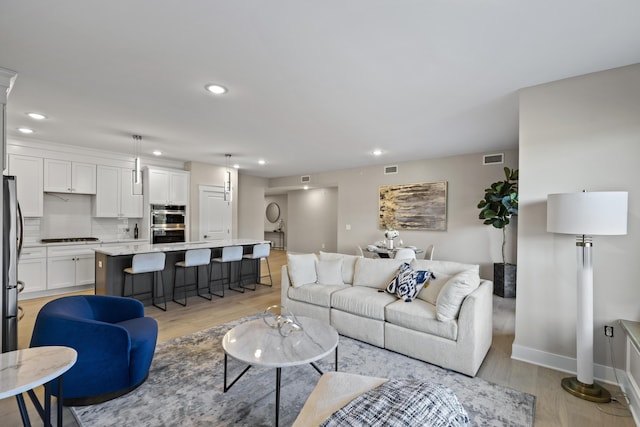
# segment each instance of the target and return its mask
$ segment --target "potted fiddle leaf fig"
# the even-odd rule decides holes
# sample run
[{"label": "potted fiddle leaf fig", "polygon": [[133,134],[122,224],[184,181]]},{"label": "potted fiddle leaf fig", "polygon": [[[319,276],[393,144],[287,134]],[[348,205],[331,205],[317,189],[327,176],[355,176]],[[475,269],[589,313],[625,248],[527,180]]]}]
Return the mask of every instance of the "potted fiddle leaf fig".
[{"label": "potted fiddle leaf fig", "polygon": [[485,189],[485,194],[483,199],[479,202],[477,207],[480,209],[479,218],[485,225],[489,225],[502,230],[503,237],[502,244],[502,263],[494,263],[494,294],[504,297],[515,297],[516,291],[516,264],[506,263],[505,253],[506,237],[506,227],[510,224],[512,216],[518,216],[518,170],[504,167],[505,179],[494,183],[490,187]]}]

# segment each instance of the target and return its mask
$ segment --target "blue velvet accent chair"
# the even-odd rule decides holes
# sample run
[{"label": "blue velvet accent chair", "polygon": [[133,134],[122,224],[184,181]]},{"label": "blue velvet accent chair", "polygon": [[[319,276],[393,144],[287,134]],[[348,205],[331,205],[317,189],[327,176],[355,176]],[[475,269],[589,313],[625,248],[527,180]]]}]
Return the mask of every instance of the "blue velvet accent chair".
[{"label": "blue velvet accent chair", "polygon": [[[64,297],[50,301],[38,313],[31,341],[30,347],[58,345],[74,348],[78,352],[77,363],[63,375],[63,405],[68,406],[88,405],[107,401],[132,391],[146,380],[156,346],[158,327],[155,319],[144,316],[144,306],[140,301],[130,298],[96,295],[81,295]],[[57,391],[57,383],[52,388],[54,395]]]}]

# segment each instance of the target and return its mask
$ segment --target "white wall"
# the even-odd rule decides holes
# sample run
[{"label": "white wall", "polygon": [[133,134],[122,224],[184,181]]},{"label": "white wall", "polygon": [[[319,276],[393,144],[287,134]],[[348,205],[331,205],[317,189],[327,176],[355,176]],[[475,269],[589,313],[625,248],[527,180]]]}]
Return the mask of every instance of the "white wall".
[{"label": "white wall", "polygon": [[287,238],[287,250],[295,252],[316,252],[320,251],[337,252],[337,237],[336,233],[338,205],[338,192],[336,188],[321,188],[315,189],[292,191],[288,193],[288,215]]},{"label": "white wall", "polygon": [[[484,189],[497,180],[504,179],[503,166],[518,168],[518,151],[505,151],[505,164],[483,166],[483,153],[399,163],[399,174],[384,175],[383,165],[334,171],[311,176],[311,187],[338,187],[337,214],[337,251],[354,254],[356,245],[365,245],[384,238],[383,231],[378,226],[379,187],[383,185],[448,181],[448,225],[446,231],[400,231],[400,238],[406,244],[424,248],[430,244],[435,244],[435,258],[480,264],[482,276],[489,279],[493,278],[492,263],[501,261],[502,232],[492,227],[483,225],[479,219],[477,205],[484,195]],[[270,187],[282,187],[301,186],[299,176],[276,178],[269,181]],[[515,262],[516,233],[513,227],[509,230],[507,244],[507,262]],[[289,203],[289,223],[296,221],[292,213],[291,197]],[[294,239],[294,230],[289,229],[290,238]],[[294,247],[290,239],[290,250]],[[314,222],[310,227],[318,227]],[[352,230],[346,230],[348,224]]]},{"label": "white wall", "polygon": [[267,185],[267,179],[247,175],[239,174],[238,179],[238,232],[237,236],[240,238],[263,239],[264,237],[263,219],[264,215],[264,192]]},{"label": "white wall", "polygon": [[[635,65],[546,84],[521,90],[520,99],[520,212],[518,234],[518,292],[516,314],[516,334],[512,357],[575,373],[576,275],[575,237],[546,233],[546,194],[563,192],[623,190],[629,192],[628,234],[624,236],[595,236],[593,249],[594,275],[594,360],[597,365],[611,366],[607,342],[603,334],[603,325],[615,325],[615,356],[622,356],[624,335],[616,319],[640,320],[640,287],[637,282],[640,272],[640,186],[640,65]],[[595,376],[612,380],[611,371],[596,365]],[[615,364],[620,369],[622,361],[619,357]]]}]

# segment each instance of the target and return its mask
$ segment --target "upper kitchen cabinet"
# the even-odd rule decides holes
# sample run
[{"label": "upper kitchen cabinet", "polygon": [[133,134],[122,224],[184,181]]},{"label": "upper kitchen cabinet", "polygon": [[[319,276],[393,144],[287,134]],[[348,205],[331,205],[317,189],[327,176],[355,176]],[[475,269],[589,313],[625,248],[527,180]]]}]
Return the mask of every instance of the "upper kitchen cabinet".
[{"label": "upper kitchen cabinet", "polygon": [[94,201],[94,216],[98,217],[139,218],[143,217],[143,195],[133,193],[133,175],[131,169],[106,166],[97,166],[97,186],[96,197]]},{"label": "upper kitchen cabinet", "polygon": [[44,159],[44,192],[70,193],[85,194],[96,194],[96,165],[94,164],[66,161],[64,160]]},{"label": "upper kitchen cabinet", "polygon": [[189,181],[189,172],[185,171],[163,169],[147,168],[146,181],[147,192],[149,199],[149,204],[172,205],[181,205],[186,206],[188,203]]},{"label": "upper kitchen cabinet", "polygon": [[13,175],[17,177],[17,197],[24,217],[43,217],[43,158],[9,154],[9,175]]}]

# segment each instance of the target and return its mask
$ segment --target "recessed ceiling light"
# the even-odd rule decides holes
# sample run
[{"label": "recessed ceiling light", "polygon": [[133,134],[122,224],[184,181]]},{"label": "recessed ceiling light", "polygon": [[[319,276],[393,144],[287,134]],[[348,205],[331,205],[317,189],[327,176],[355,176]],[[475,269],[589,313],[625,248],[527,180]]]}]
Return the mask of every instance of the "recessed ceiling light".
[{"label": "recessed ceiling light", "polygon": [[161,156],[162,154],[162,152],[158,150],[154,150],[153,153],[156,156]]},{"label": "recessed ceiling light", "polygon": [[309,188],[306,184],[303,188],[304,190],[308,190]]},{"label": "recessed ceiling light", "polygon": [[374,156],[378,156],[382,155],[382,150],[378,149],[377,149],[372,152],[372,153]]},{"label": "recessed ceiling light", "polygon": [[228,91],[227,90],[226,88],[220,85],[216,84],[210,84],[206,86],[205,85],[206,91],[207,90],[212,93],[219,95],[224,94]]},{"label": "recessed ceiling light", "polygon": [[46,118],[46,116],[42,114],[33,112],[27,113],[27,115],[33,119],[38,120],[42,120]]},{"label": "recessed ceiling light", "polygon": [[262,159],[261,159],[257,162],[261,165],[265,165],[266,163],[266,161]]},{"label": "recessed ceiling light", "polygon": [[238,169],[240,168],[240,165],[239,164],[235,164],[234,163],[233,168]]},{"label": "recessed ceiling light", "polygon": [[18,131],[25,134],[30,134],[34,133],[33,129],[22,127],[17,129],[19,130]]}]

